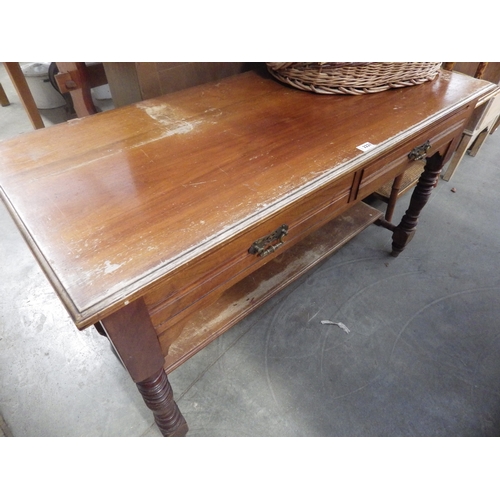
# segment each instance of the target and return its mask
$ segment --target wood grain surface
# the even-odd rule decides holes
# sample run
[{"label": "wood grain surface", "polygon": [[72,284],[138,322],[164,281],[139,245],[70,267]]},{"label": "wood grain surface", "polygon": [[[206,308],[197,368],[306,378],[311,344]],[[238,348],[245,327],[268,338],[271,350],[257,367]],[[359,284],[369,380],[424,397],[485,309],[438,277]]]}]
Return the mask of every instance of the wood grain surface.
[{"label": "wood grain surface", "polygon": [[[44,129],[0,143],[0,177],[1,195],[36,257],[79,328],[86,327],[147,292],[179,268],[202,258],[300,199],[387,153],[393,145],[413,136],[488,91],[492,84],[455,73],[442,72],[434,81],[415,87],[361,96],[322,96],[292,89],[257,73],[249,72],[220,81]],[[365,153],[356,147],[368,141],[377,147]]]}]

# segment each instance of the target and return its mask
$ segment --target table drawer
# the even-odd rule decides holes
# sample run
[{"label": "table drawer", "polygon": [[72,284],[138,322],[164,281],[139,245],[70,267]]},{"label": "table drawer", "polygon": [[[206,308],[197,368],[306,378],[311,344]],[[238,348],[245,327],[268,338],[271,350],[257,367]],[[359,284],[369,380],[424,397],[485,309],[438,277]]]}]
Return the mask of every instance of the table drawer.
[{"label": "table drawer", "polygon": [[[350,173],[311,193],[304,198],[281,210],[276,214],[249,227],[247,231],[237,235],[231,240],[179,269],[145,296],[145,301],[156,329],[160,333],[185,317],[194,309],[215,299],[226,289],[272,259],[322,225],[348,208],[354,174]],[[257,242],[279,230],[284,224],[288,227],[281,244],[278,233],[274,239],[271,235],[267,243],[261,241],[264,251],[259,256]]]},{"label": "table drawer", "polygon": [[420,146],[429,141],[431,147],[426,154],[428,158],[439,151],[443,156],[448,156],[449,147],[453,140],[459,137],[464,128],[471,111],[470,106],[466,106],[456,113],[447,119],[418,134],[418,135],[410,139],[394,151],[382,157],[362,170],[360,182],[355,198],[362,199],[374,192],[382,186],[402,173],[414,164],[414,160],[409,159],[408,154],[415,148]]}]

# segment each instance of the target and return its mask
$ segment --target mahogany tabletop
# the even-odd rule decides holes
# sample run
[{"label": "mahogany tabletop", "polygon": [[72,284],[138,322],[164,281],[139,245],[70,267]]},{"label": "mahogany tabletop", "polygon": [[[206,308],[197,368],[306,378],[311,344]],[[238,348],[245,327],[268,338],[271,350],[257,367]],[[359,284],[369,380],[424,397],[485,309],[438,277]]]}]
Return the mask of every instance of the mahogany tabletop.
[{"label": "mahogany tabletop", "polygon": [[[250,225],[339,176],[383,154],[396,143],[491,89],[492,84],[455,73],[441,72],[435,80],[421,85],[362,96],[319,95],[290,88],[265,75],[249,72],[237,76],[29,133],[0,143],[0,194],[28,243],[79,329],[88,326],[139,295],[175,269],[245,230]],[[365,152],[357,147],[368,142],[376,147]]]}]

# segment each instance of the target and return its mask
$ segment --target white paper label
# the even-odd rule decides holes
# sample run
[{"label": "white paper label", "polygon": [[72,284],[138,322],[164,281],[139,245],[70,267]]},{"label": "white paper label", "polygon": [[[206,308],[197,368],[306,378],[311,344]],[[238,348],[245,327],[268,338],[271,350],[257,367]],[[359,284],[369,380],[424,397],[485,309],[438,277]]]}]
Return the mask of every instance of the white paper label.
[{"label": "white paper label", "polygon": [[370,143],[371,142],[367,142],[361,145],[357,146],[357,149],[362,150],[360,151],[366,152],[374,148],[376,146]]}]

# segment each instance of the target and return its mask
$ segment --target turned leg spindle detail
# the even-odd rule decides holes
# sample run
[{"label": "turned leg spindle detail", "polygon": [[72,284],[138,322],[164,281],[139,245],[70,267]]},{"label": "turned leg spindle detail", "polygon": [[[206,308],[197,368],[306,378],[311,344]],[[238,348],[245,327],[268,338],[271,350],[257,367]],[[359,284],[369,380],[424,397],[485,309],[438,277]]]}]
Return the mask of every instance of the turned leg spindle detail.
[{"label": "turned leg spindle detail", "polygon": [[164,436],[183,436],[187,433],[188,429],[186,422],[173,398],[173,392],[166,374],[162,368],[157,374],[137,384],[137,386],[147,406],[154,414],[156,424]]},{"label": "turned leg spindle detail", "polygon": [[429,200],[432,191],[436,184],[443,165],[443,158],[439,153],[435,153],[432,157],[427,158],[425,168],[412,194],[409,206],[400,223],[394,230],[392,240],[392,256],[397,257],[412,239],[415,233],[418,219],[423,208]]},{"label": "turned leg spindle detail", "polygon": [[98,327],[99,331],[105,332],[136,385],[146,404],[152,411],[157,425],[164,436],[184,436],[188,430],[186,422],[173,398],[173,391],[163,368],[164,359],[156,332],[151,322],[148,311],[143,299],[138,299],[102,320]]}]

